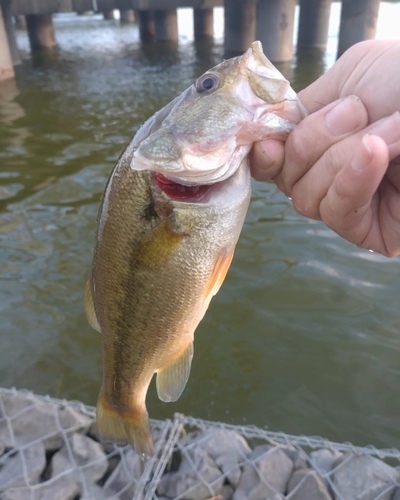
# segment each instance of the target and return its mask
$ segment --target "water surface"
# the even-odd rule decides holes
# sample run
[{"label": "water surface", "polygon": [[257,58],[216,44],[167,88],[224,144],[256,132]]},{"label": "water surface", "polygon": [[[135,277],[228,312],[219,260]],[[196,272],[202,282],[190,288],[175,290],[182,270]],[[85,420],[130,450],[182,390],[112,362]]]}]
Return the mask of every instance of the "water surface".
[{"label": "water surface", "polygon": [[[137,27],[93,17],[56,18],[57,51],[30,55],[25,32],[17,33],[24,63],[17,70],[17,80],[0,85],[0,386],[23,388],[95,404],[101,381],[101,336],[87,325],[83,309],[83,290],[90,264],[98,204],[105,182],[121,151],[142,122],[223,57],[221,22],[218,26],[215,44],[194,45],[187,11],[180,13],[185,30],[177,47],[139,44]],[[399,258],[390,260],[346,243],[321,223],[302,218],[273,184],[254,183],[253,199],[229,275],[196,333],[195,354],[191,376],[183,396],[174,404],[160,403],[152,386],[148,396],[149,413],[155,418],[171,417],[175,411],[209,419],[266,426],[273,430],[324,436],[332,440],[400,447],[400,398],[397,390],[400,378]],[[334,61],[340,5],[334,3],[328,53],[311,59],[304,55],[290,65],[280,65],[297,90],[321,74]],[[390,36],[388,21],[400,13],[399,5],[382,3],[387,21],[381,18],[378,35]]]}]

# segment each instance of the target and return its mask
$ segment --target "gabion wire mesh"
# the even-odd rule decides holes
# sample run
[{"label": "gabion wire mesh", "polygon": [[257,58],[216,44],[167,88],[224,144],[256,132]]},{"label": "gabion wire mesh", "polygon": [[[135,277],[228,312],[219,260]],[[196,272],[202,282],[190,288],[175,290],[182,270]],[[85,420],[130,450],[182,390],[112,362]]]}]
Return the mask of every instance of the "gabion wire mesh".
[{"label": "gabion wire mesh", "polygon": [[378,449],[374,447],[356,447],[349,443],[334,443],[319,437],[296,436],[268,431],[250,426],[238,426],[207,421],[178,414],[171,421],[150,420],[155,444],[155,455],[144,464],[130,447],[99,443],[94,424],[95,409],[78,402],[68,401],[35,395],[28,391],[0,389],[0,500],[7,500],[270,500],[400,500],[400,452],[396,449]]}]

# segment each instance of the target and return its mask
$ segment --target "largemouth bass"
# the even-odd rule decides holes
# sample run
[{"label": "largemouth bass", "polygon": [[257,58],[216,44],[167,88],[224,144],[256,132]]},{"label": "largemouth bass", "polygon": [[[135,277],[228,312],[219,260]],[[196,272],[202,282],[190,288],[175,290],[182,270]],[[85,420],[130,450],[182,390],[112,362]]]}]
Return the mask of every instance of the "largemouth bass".
[{"label": "largemouth bass", "polygon": [[86,313],[90,324],[102,334],[103,348],[103,381],[97,405],[97,425],[100,435],[105,438],[129,442],[144,458],[153,454],[153,445],[145,403],[146,394],[153,375],[157,374],[156,385],[159,398],[164,401],[174,401],[179,398],[188,380],[193,353],[194,331],[204,315],[212,298],[220,288],[231,262],[250,200],[251,190],[247,155],[254,141],[269,137],[285,139],[289,133],[304,116],[304,109],[287,81],[266,58],[258,41],[243,55],[223,62],[204,74],[179,96],[145,123],[121,156],[110,177],[100,206],[93,263],[85,294]]}]

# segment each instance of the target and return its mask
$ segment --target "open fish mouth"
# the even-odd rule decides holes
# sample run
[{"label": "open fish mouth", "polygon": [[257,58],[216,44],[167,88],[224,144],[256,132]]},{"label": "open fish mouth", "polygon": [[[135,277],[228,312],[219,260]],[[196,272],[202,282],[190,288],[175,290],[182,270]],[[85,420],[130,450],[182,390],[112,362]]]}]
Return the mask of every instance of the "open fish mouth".
[{"label": "open fish mouth", "polygon": [[219,187],[222,182],[210,184],[203,184],[187,185],[181,184],[173,180],[167,178],[163,175],[159,173],[155,173],[154,177],[156,184],[170,199],[182,202],[193,203],[206,203],[208,200],[212,190]]}]

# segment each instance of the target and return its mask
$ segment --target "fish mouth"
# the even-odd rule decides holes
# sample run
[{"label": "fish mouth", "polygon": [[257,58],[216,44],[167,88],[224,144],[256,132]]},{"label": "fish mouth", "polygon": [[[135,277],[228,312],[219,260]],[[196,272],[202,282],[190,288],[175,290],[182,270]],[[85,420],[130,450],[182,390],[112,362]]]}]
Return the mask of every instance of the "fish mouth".
[{"label": "fish mouth", "polygon": [[171,199],[177,201],[189,203],[206,203],[209,198],[210,191],[214,188],[223,183],[223,181],[218,183],[208,184],[185,185],[178,183],[175,181],[167,178],[156,171],[154,178],[157,186]]}]

